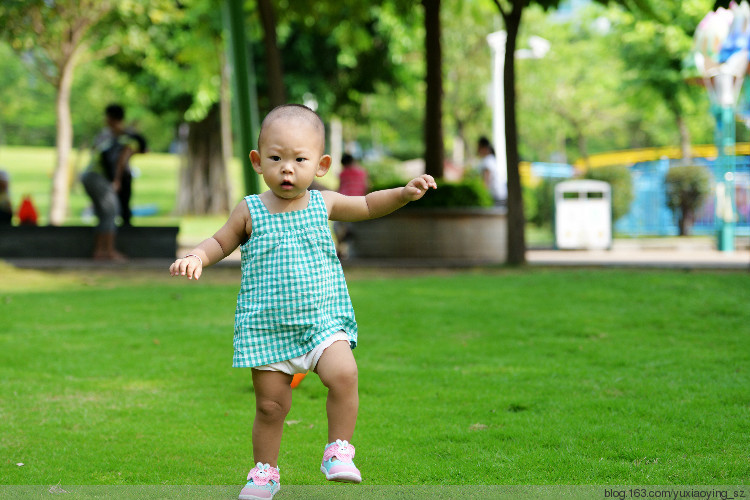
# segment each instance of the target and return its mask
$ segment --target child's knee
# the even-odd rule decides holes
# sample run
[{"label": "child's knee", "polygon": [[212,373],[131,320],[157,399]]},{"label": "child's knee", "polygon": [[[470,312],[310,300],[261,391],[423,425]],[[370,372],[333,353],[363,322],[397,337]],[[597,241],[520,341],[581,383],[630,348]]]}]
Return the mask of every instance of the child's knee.
[{"label": "child's knee", "polygon": [[356,363],[352,363],[337,368],[336,370],[329,374],[324,383],[329,389],[333,387],[356,387],[358,383],[358,371]]},{"label": "child's knee", "polygon": [[291,405],[277,401],[273,399],[264,399],[262,400],[256,401],[256,413],[265,419],[272,420],[283,419],[286,417],[290,410]]}]

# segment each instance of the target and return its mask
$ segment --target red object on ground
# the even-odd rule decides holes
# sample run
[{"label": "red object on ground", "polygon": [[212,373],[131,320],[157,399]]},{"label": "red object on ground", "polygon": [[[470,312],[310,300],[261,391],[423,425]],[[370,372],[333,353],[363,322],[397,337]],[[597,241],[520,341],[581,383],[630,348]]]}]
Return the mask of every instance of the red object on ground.
[{"label": "red object on ground", "polygon": [[18,214],[20,225],[25,225],[36,226],[38,222],[38,214],[36,209],[33,203],[30,195],[26,195],[23,199],[19,208]]},{"label": "red object on ground", "polygon": [[301,382],[307,374],[308,373],[298,373],[293,376],[293,379],[290,385],[292,389],[296,388]]}]

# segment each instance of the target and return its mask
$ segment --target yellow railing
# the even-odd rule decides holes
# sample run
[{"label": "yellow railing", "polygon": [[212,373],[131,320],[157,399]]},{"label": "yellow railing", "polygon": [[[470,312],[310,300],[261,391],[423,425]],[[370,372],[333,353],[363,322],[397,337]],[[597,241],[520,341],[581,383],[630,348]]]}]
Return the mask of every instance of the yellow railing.
[{"label": "yellow railing", "polygon": [[[608,152],[593,154],[588,157],[588,163],[591,168],[596,168],[613,165],[630,165],[638,162],[655,161],[665,157],[675,159],[683,157],[679,146],[668,146],[664,147],[635,149]],[[534,177],[531,172],[531,166],[529,162],[523,161],[519,163],[519,168],[522,184],[528,186],[536,186],[540,180]],[[691,149],[694,157],[705,158],[713,158],[717,156],[717,150],[715,144],[707,145],[693,145]],[[735,150],[735,155],[750,155],[750,143],[736,143]],[[579,158],[573,165],[576,169],[581,171],[585,170],[585,162]]]},{"label": "yellow railing", "polygon": [[[588,158],[588,164],[593,168],[612,165],[627,165],[638,162],[649,161],[654,161],[664,157],[672,159],[681,158],[682,154],[680,148],[676,146],[669,146],[667,147],[635,149],[592,154]],[[692,151],[694,157],[711,158],[717,156],[717,150],[715,145],[692,145]],[[746,155],[750,154],[750,143],[737,143],[735,147],[735,154],[740,155]],[[580,158],[573,165],[582,169],[585,164]]]}]

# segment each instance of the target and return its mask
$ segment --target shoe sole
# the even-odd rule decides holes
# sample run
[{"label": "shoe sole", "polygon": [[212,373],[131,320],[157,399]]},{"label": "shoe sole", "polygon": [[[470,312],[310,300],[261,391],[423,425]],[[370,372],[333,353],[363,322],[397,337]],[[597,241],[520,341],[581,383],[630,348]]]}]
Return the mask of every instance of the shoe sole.
[{"label": "shoe sole", "polygon": [[321,466],[321,471],[325,474],[327,481],[332,481],[350,483],[361,483],[362,480],[360,476],[355,475],[351,473],[343,472],[332,474],[328,473],[325,467]]},{"label": "shoe sole", "polygon": [[279,486],[276,490],[271,496],[272,497],[261,497],[253,495],[239,495],[239,500],[269,500],[273,498],[279,491],[281,489],[279,484]]}]

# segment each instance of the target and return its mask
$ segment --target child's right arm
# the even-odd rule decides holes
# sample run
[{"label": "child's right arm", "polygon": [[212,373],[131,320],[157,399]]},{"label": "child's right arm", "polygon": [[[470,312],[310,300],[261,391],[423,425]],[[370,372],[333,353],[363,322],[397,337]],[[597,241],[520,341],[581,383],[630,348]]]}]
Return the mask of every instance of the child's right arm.
[{"label": "child's right arm", "polygon": [[199,279],[202,273],[203,268],[218,262],[230,254],[241,244],[247,240],[252,231],[251,218],[247,204],[243,199],[234,209],[226,222],[212,237],[205,240],[192,250],[184,257],[176,260],[170,267],[170,275],[175,276],[186,276],[190,279]]}]

